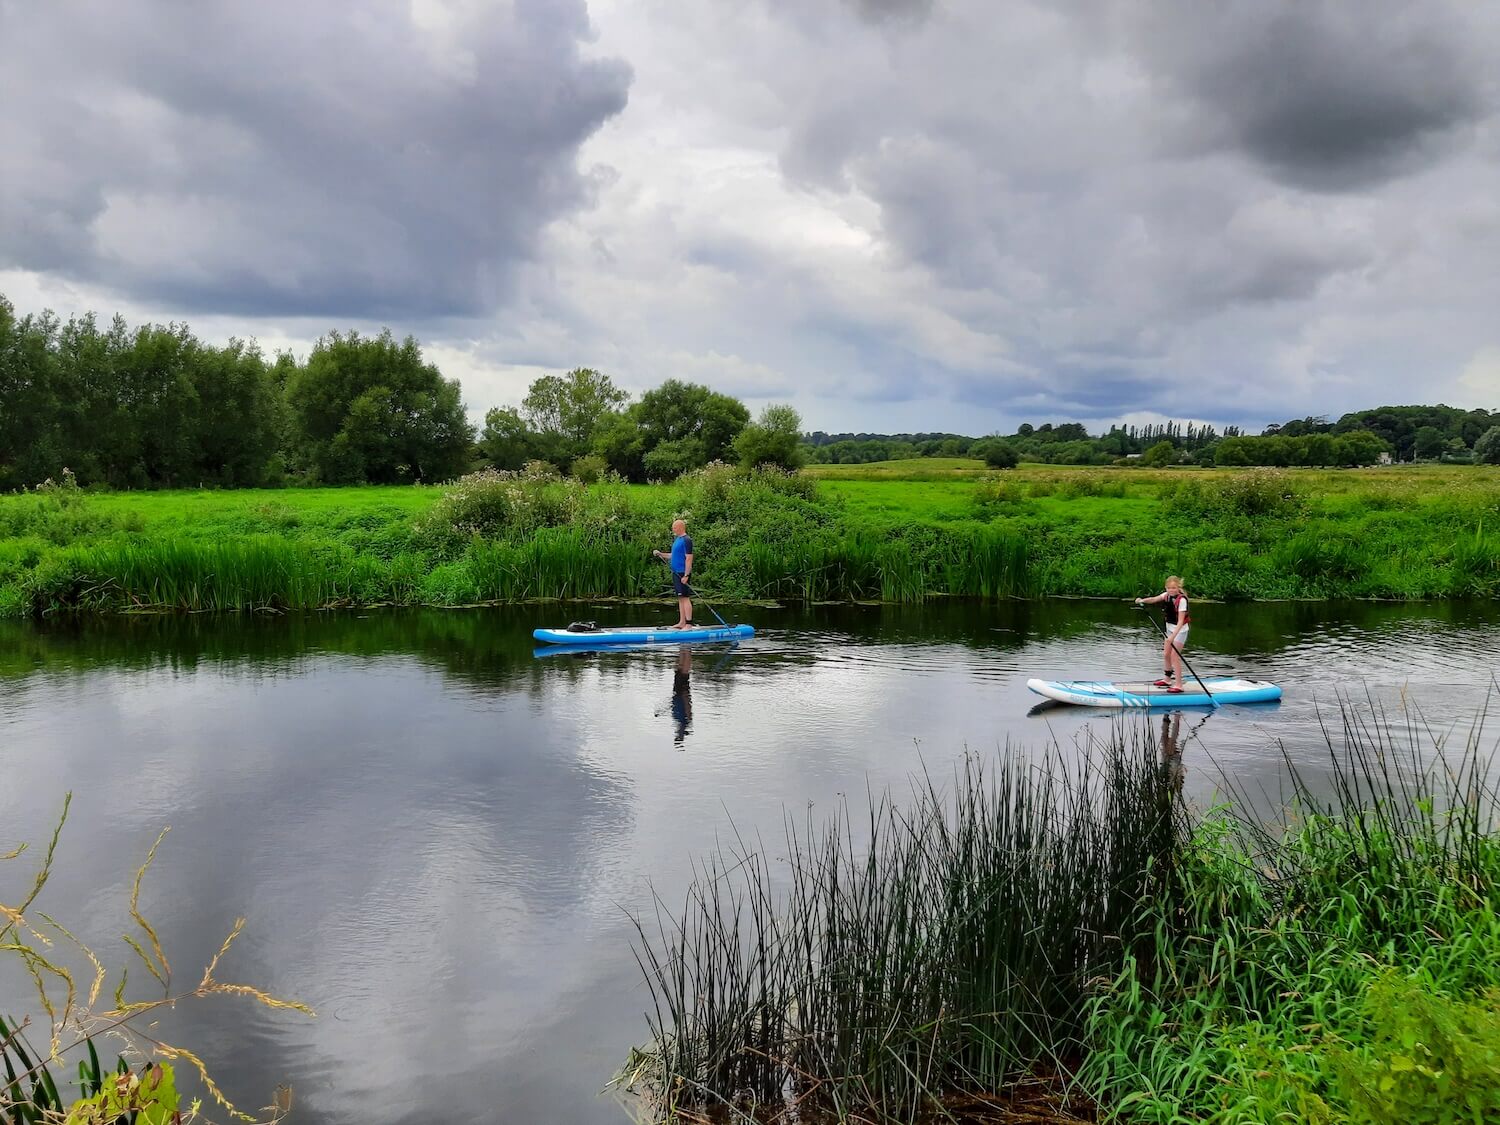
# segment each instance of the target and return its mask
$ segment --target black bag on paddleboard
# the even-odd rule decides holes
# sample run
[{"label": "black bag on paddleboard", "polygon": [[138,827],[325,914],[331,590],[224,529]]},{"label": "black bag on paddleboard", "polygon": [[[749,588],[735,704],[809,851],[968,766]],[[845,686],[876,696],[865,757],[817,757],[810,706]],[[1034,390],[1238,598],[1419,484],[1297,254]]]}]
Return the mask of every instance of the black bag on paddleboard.
[{"label": "black bag on paddleboard", "polygon": [[588,621],[586,622],[573,622],[568,625],[566,631],[578,633],[584,633],[599,632],[600,630],[594,621]]}]

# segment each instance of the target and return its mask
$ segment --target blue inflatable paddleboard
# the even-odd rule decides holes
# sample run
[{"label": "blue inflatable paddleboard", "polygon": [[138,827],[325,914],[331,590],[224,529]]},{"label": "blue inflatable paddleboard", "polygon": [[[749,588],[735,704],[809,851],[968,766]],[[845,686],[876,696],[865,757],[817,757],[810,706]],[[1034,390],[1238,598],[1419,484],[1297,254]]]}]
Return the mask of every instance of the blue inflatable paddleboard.
[{"label": "blue inflatable paddleboard", "polygon": [[1122,708],[1177,707],[1238,703],[1259,703],[1279,700],[1282,695],[1281,686],[1268,682],[1235,678],[1209,677],[1202,682],[1212,697],[1194,680],[1187,681],[1179,694],[1146,682],[1053,681],[1030,679],[1026,685],[1031,691],[1059,702],[1084,706]]},{"label": "blue inflatable paddleboard", "polygon": [[706,626],[683,629],[652,627],[596,628],[590,629],[564,628],[557,629],[541,628],[534,630],[534,639],[544,643],[558,645],[582,645],[586,646],[672,644],[703,641],[738,641],[754,636],[754,628],[747,624],[728,626]]}]

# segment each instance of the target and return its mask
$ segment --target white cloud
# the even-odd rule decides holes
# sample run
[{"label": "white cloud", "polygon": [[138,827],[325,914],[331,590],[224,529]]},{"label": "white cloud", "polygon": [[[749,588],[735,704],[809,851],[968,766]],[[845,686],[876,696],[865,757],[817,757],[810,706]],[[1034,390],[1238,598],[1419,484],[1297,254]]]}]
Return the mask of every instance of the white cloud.
[{"label": "white cloud", "polygon": [[[1152,4],[790,3],[785,0],[594,0],[586,12],[572,0],[418,0],[363,21],[358,50],[414,67],[399,88],[442,113],[403,116],[347,65],[312,90],[348,115],[323,177],[309,130],[267,115],[232,111],[244,70],[215,64],[233,48],[201,23],[188,56],[152,47],[169,80],[114,66],[95,35],[71,64],[84,114],[23,135],[18,146],[34,173],[30,235],[0,234],[1,286],[23,310],[38,301],[157,319],[188,318],[200,333],[252,335],[305,346],[335,325],[416,333],[448,373],[461,377],[471,413],[519,399],[535,374],[592,365],[637,392],[672,376],[702,380],[758,404],[789,399],[815,428],[986,431],[1028,421],[1170,416],[1249,424],[1432,397],[1496,406],[1476,357],[1492,346],[1500,277],[1500,91],[1482,61],[1500,47],[1498,10],[1437,0],[1418,19],[1385,0],[1366,10],[1295,2],[1205,8],[1164,26]],[[130,157],[80,182],[66,156],[104,118],[131,141]],[[295,150],[296,204],[236,186],[254,155]],[[380,193],[350,185],[350,143],[405,143]],[[286,3],[264,12],[264,36],[317,37],[341,19]],[[551,68],[537,92],[495,70],[522,43],[540,44]],[[530,129],[555,127],[538,178],[514,178],[530,158]],[[268,300],[331,287],[338,301]],[[583,109],[572,115],[547,108],[555,97]],[[186,89],[206,103],[184,112]]]}]

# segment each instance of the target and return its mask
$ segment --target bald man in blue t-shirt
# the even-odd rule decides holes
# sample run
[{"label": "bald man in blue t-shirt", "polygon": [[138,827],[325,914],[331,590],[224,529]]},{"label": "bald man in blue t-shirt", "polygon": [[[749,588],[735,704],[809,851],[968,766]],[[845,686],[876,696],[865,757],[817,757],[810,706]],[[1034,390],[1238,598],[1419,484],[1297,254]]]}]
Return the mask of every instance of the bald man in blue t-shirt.
[{"label": "bald man in blue t-shirt", "polygon": [[655,557],[668,560],[673,579],[673,591],[678,596],[679,620],[674,629],[687,629],[692,627],[692,592],[689,582],[694,560],[692,539],[687,535],[685,520],[679,519],[672,524],[674,543],[669,553],[658,550],[652,551]]}]

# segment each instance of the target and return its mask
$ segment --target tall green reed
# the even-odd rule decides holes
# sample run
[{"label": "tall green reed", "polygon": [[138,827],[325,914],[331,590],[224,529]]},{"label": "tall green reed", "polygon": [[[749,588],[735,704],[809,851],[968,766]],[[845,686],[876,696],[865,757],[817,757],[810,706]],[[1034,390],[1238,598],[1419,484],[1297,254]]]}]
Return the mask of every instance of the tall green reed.
[{"label": "tall green reed", "polygon": [[763,845],[739,845],[708,860],[676,913],[659,903],[653,932],[639,922],[638,954],[652,995],[652,1048],[635,1059],[635,1077],[656,1095],[662,1112],[715,1105],[760,1118],[815,1104],[843,1116],[856,1111],[894,1122],[938,1109],[949,1090],[988,1090],[1038,1065],[1056,1065],[1082,1048],[1088,982],[1117,964],[1138,901],[1160,877],[1179,829],[1170,782],[1140,739],[1127,738],[1115,747],[1097,747],[1073,763],[1055,752],[1038,761],[1011,754],[989,769],[967,756],[947,794],[929,776],[915,786],[910,808],[876,798],[865,814],[842,813],[826,826],[788,827],[784,878]]}]

